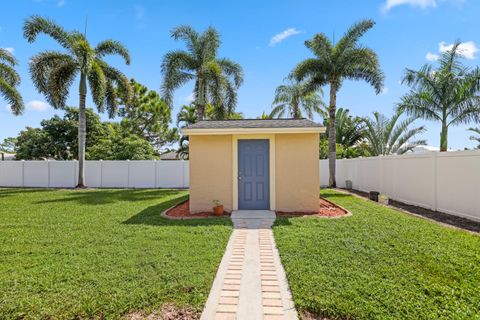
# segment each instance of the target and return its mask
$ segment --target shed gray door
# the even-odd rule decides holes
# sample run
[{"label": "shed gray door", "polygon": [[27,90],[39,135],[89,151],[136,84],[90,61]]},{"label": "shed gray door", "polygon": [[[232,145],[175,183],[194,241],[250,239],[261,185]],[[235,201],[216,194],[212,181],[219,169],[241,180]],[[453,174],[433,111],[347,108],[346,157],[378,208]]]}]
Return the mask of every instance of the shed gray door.
[{"label": "shed gray door", "polygon": [[238,140],[238,205],[239,209],[256,210],[269,210],[269,140]]}]

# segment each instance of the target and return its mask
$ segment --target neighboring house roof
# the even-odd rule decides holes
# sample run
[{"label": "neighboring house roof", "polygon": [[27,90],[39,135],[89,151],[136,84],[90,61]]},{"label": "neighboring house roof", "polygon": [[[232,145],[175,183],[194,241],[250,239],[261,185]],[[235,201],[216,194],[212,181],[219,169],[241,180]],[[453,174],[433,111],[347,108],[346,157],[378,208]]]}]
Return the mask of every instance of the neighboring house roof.
[{"label": "neighboring house roof", "polygon": [[307,119],[242,119],[238,120],[204,120],[188,126],[182,130],[182,133],[186,135],[197,134],[211,134],[252,133],[265,133],[290,132],[294,133],[309,132],[313,133],[316,132],[320,133],[325,132],[325,128],[319,124]]},{"label": "neighboring house roof", "polygon": [[[413,148],[411,152],[416,153],[423,153],[435,151],[440,151],[440,149],[441,148],[428,145],[420,145],[422,146],[417,146]],[[450,148],[446,150],[449,151],[455,151],[454,149],[450,149]]]},{"label": "neighboring house roof", "polygon": [[0,161],[3,160],[14,160],[15,158],[15,154],[8,153],[2,152],[0,152]]},{"label": "neighboring house roof", "polygon": [[171,151],[164,153],[160,155],[160,160],[180,160],[180,158],[178,156],[176,151]]}]

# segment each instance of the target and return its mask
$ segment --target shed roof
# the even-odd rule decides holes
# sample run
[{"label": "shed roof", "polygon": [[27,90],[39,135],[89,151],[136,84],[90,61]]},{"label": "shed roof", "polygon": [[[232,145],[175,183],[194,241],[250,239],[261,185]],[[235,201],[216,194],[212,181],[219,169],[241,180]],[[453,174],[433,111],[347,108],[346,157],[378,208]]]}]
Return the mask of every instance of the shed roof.
[{"label": "shed roof", "polygon": [[182,130],[182,133],[186,135],[199,134],[213,134],[250,133],[264,133],[287,132],[297,133],[306,132],[324,132],[325,128],[319,124],[307,119],[239,119],[237,120],[204,120],[188,126]]}]

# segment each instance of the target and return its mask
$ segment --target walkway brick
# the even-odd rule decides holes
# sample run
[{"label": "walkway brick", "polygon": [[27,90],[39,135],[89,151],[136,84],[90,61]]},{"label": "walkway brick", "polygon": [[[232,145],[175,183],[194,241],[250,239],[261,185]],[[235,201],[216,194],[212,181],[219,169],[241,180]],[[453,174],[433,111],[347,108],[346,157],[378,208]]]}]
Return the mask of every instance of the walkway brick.
[{"label": "walkway brick", "polygon": [[232,214],[234,229],[210,292],[206,305],[201,317],[204,320],[228,320],[232,319],[249,320],[299,320],[292,301],[286,278],[275,243],[271,227],[275,219],[274,213],[269,211],[237,211]]}]

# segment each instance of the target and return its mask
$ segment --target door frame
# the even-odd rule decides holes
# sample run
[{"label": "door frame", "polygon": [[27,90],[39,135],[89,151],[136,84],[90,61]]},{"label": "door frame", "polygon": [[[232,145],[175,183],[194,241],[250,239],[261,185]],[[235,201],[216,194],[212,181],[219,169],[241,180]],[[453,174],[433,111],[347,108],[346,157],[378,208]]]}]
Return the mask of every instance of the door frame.
[{"label": "door frame", "polygon": [[232,188],[233,192],[232,196],[233,202],[233,210],[238,210],[238,140],[256,140],[254,139],[269,140],[269,198],[270,210],[274,211],[275,209],[276,198],[275,197],[275,134],[232,134],[232,163]]}]

